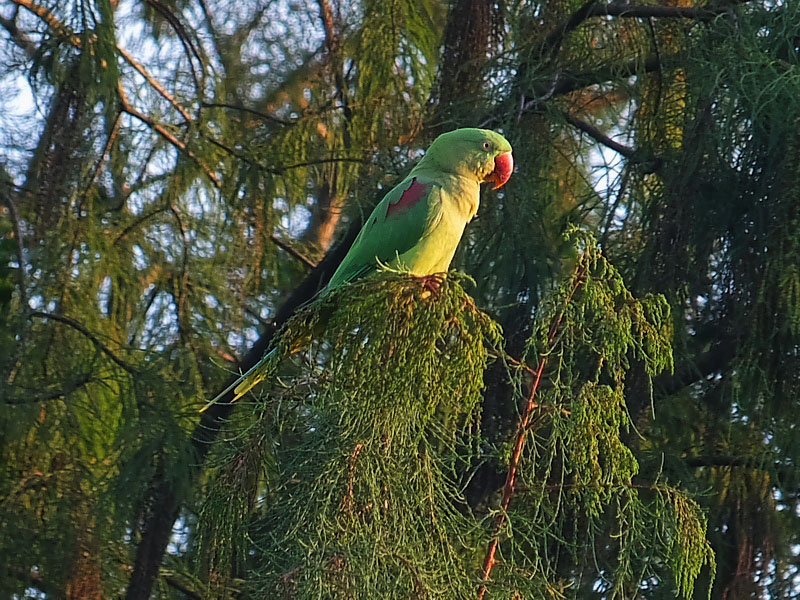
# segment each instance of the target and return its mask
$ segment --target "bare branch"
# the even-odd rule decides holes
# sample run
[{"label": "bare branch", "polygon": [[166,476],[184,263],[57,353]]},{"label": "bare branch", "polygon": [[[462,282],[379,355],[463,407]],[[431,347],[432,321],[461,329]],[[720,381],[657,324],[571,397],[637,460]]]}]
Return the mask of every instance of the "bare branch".
[{"label": "bare branch", "polygon": [[29,59],[34,57],[36,50],[36,46],[25,33],[18,29],[15,19],[7,19],[1,16],[0,17],[0,24],[10,35],[15,44],[23,50]]},{"label": "bare branch", "polygon": [[221,188],[221,182],[218,176],[192,151],[188,148],[186,144],[179,139],[161,124],[134,108],[128,101],[121,83],[118,87],[118,93],[120,101],[120,106],[123,111],[143,122],[166,140],[188,156],[196,163],[217,188]]},{"label": "bare branch", "polygon": [[269,237],[275,244],[295,258],[312,268],[316,267],[317,263],[312,260],[289,244],[282,240],[277,235],[273,234]]},{"label": "bare branch", "polygon": [[74,33],[56,17],[44,7],[30,0],[10,0],[14,3],[28,10],[36,15],[46,23],[48,27],[61,36],[69,40],[75,46],[80,48],[82,41],[80,37]]},{"label": "bare branch", "polygon": [[122,57],[138,72],[142,75],[149,84],[177,110],[178,110],[187,122],[191,123],[192,119],[187,109],[172,96],[146,69],[146,68],[124,49],[118,46],[117,49]]},{"label": "bare branch", "polygon": [[212,103],[204,102],[200,105],[204,108],[225,108],[249,113],[261,118],[261,119],[278,123],[282,125],[294,125],[296,121],[289,121],[246,107],[224,103]]},{"label": "bare branch", "polygon": [[563,116],[569,123],[589,136],[599,143],[615,151],[628,159],[635,161],[637,160],[637,154],[635,150],[617,142],[602,132],[594,126],[574,116],[567,112],[562,112]]},{"label": "bare branch", "polygon": [[39,311],[34,311],[30,313],[29,317],[35,317],[57,321],[66,324],[82,334],[88,339],[102,352],[107,356],[116,364],[130,374],[135,376],[139,374],[137,370],[126,362],[117,356],[81,323],[74,319],[60,315]]},{"label": "bare branch", "polygon": [[195,58],[199,64],[201,69],[201,73],[205,74],[205,65],[198,49],[178,17],[174,14],[158,0],[145,0],[145,3],[151,7],[163,17],[170,25],[175,32],[183,47],[189,59],[190,70],[198,97],[203,95],[203,86],[197,76],[192,58]]},{"label": "bare branch", "polygon": [[753,0],[736,0],[732,3],[723,5],[698,7],[694,6],[636,6],[626,2],[611,2],[603,5],[596,0],[589,0],[573,13],[561,24],[556,27],[546,36],[544,44],[552,55],[557,54],[566,35],[577,28],[588,19],[600,16],[609,16],[627,18],[678,18],[702,21],[709,21],[730,11],[733,5],[737,3],[746,3]]}]

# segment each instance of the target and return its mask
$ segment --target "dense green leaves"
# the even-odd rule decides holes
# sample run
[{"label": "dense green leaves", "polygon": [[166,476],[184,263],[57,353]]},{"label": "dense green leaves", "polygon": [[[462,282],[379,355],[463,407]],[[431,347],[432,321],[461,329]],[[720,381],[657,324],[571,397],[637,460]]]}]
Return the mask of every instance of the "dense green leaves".
[{"label": "dense green leaves", "polygon": [[[10,0],[0,5],[0,438],[0,555],[0,594],[71,598],[298,597],[477,597],[488,544],[497,539],[499,557],[486,582],[489,597],[704,597],[791,597],[798,588],[797,408],[800,317],[798,136],[798,2],[633,2],[433,0],[362,1]],[[292,312],[322,286],[343,254],[334,239],[349,233],[437,134],[456,126],[500,129],[513,144],[517,171],[503,190],[485,193],[452,267],[473,277],[474,285],[454,274],[436,285],[385,273]],[[273,340],[283,357],[254,402],[195,411]],[[531,390],[534,394],[515,490],[502,510],[504,484]]]}]

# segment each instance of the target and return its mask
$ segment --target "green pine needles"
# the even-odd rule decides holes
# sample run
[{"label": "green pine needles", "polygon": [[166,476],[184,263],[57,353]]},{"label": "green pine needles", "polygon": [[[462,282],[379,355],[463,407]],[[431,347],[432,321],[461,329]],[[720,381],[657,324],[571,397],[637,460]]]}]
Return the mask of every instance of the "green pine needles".
[{"label": "green pine needles", "polygon": [[[635,364],[646,379],[672,366],[670,308],[661,296],[634,299],[588,233],[569,232],[581,251],[573,272],[537,316],[522,360],[505,357],[521,419],[499,443],[483,438],[479,426],[484,372],[491,355],[504,356],[500,327],[476,307],[462,287],[463,276],[418,278],[387,272],[343,288],[300,310],[280,336],[279,353],[285,358],[260,402],[241,407],[218,451],[218,465],[203,511],[202,558],[219,595],[234,578],[244,576],[256,596],[297,599],[349,598],[414,599],[571,597],[588,581],[605,597],[631,597],[650,580],[673,571],[676,591],[689,598],[701,568],[715,560],[705,539],[705,519],[694,501],[659,481],[637,481],[637,463],[624,441],[631,423],[625,408],[625,381]],[[476,471],[493,470],[506,482],[488,497],[472,498],[464,491]]]}]

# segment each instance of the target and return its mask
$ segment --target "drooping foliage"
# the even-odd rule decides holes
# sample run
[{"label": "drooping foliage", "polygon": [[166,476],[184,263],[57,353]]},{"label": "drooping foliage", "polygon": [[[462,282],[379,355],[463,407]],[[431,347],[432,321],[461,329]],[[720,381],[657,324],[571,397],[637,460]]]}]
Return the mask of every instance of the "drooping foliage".
[{"label": "drooping foliage", "polygon": [[[7,0],[0,13],[0,557],[0,595],[78,598],[349,594],[356,580],[370,581],[375,597],[478,596],[492,540],[498,556],[487,577],[487,597],[674,597],[791,597],[799,586],[797,493],[798,201],[798,2],[658,2],[430,0],[365,1]],[[462,125],[501,130],[513,144],[517,171],[503,190],[484,193],[478,218],[469,225],[453,267],[475,280],[465,293],[450,277],[437,288],[384,276],[286,320],[331,275],[363,217],[437,134]],[[202,417],[195,411],[236,371],[253,363],[271,343],[288,344],[274,381],[236,410],[221,404]],[[510,504],[502,501],[521,421],[535,389]],[[595,235],[603,255],[589,239],[563,236],[572,225]],[[417,511],[428,488],[439,512]],[[383,532],[379,553],[368,553],[366,540]],[[675,370],[666,369],[670,331]]]},{"label": "drooping foliage", "polygon": [[[250,524],[248,534],[259,548],[253,584],[259,595],[305,598],[364,597],[406,598],[418,592],[435,598],[466,597],[474,590],[473,560],[480,534],[470,518],[460,484],[469,460],[462,452],[480,443],[477,431],[483,372],[489,351],[501,338],[496,323],[476,308],[455,277],[419,280],[387,273],[331,294],[297,314],[280,337],[284,345],[318,331],[311,355],[268,401],[249,407],[244,430],[221,465],[214,492],[204,507],[211,545],[231,543],[216,527],[218,508],[251,496],[254,490],[229,485],[231,477],[256,485],[258,480],[238,465],[247,464],[261,472],[266,462],[249,458],[253,452],[268,457],[272,472],[263,502],[263,516]],[[247,523],[248,510],[235,516],[235,524]]]},{"label": "drooping foliage", "polygon": [[[272,375],[280,383],[269,396],[243,410],[231,424],[201,516],[201,555],[210,567],[214,584],[224,589],[227,578],[250,565],[253,594],[288,598],[409,597],[475,598],[479,568],[491,539],[501,538],[502,567],[486,581],[491,594],[555,595],[568,578],[594,577],[595,586],[607,578],[612,590],[636,589],[647,576],[665,575],[651,563],[661,560],[674,573],[676,589],[689,598],[701,567],[713,563],[713,553],[705,540],[705,518],[694,500],[661,482],[633,483],[638,464],[621,437],[630,426],[623,395],[629,358],[642,361],[649,377],[671,367],[669,307],[660,296],[637,302],[626,289],[617,271],[601,256],[591,236],[580,235],[582,251],[573,272],[542,309],[522,363],[510,365],[509,378],[524,413],[536,412],[529,429],[535,439],[528,445],[521,463],[519,496],[511,509],[486,497],[476,505],[464,492],[477,468],[517,469],[505,443],[495,447],[480,431],[478,415],[487,357],[503,355],[500,328],[478,309],[452,275],[448,278],[409,278],[388,273],[339,290],[301,310],[281,333],[278,356],[288,356],[313,337],[315,347],[304,362]],[[620,539],[605,551],[610,571],[576,573],[574,568],[610,534]],[[258,550],[250,561],[243,551],[249,538]]]}]

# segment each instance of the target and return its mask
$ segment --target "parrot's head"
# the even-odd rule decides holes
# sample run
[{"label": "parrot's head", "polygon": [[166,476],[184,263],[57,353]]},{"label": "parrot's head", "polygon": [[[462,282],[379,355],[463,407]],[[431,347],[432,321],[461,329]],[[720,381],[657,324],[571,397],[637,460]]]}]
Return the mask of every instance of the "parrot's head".
[{"label": "parrot's head", "polygon": [[510,143],[502,136],[494,131],[474,128],[462,128],[440,135],[431,145],[425,158],[434,162],[441,170],[476,179],[480,183],[491,182],[495,184],[493,189],[498,189],[506,183],[512,174],[514,166]]}]

